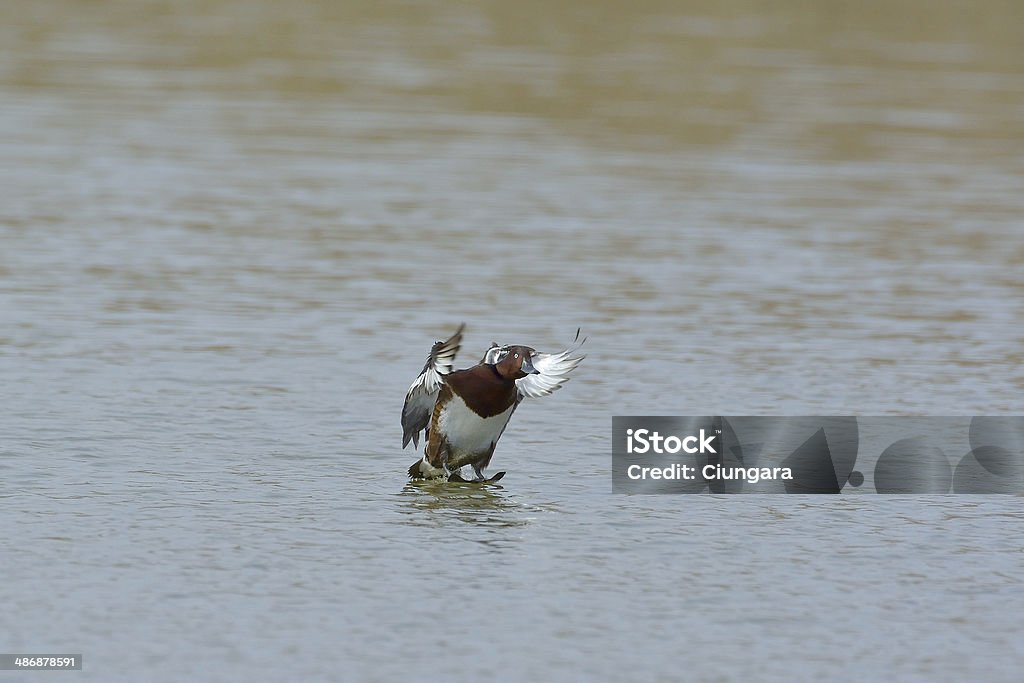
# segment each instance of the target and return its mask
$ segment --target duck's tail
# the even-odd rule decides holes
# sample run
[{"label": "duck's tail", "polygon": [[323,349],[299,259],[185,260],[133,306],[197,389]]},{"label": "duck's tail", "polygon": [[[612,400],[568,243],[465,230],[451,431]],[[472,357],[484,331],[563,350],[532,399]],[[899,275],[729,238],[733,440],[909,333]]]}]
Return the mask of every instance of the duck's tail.
[{"label": "duck's tail", "polygon": [[425,457],[418,460],[409,467],[408,474],[411,479],[429,479],[444,478],[446,473],[443,468],[432,467]]}]

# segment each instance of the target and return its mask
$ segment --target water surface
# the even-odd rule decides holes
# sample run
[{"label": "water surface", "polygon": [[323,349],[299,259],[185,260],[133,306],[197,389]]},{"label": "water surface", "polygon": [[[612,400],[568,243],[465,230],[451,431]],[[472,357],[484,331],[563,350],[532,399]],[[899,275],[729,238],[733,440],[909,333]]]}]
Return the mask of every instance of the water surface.
[{"label": "water surface", "polygon": [[[83,680],[667,680],[836,679],[1016,680],[1023,658],[1024,571],[1020,497],[629,497],[610,494],[610,417],[615,414],[1019,414],[1024,383],[1024,16],[1020,2],[772,3],[475,3],[44,2],[0,7],[0,496],[3,500],[0,650],[83,653]],[[399,449],[401,399],[433,341],[468,323],[462,362],[473,363],[492,340],[559,349],[583,326],[590,356],[563,391],[518,411],[495,456],[503,486],[487,489],[406,484],[403,474],[416,455]]]}]

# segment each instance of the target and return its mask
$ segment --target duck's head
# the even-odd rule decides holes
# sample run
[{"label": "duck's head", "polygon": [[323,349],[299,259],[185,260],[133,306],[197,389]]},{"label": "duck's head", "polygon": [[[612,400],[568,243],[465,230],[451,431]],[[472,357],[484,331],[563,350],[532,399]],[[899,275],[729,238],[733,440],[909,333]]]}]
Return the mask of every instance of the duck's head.
[{"label": "duck's head", "polygon": [[506,379],[515,380],[538,372],[534,366],[532,360],[536,352],[533,348],[519,345],[499,347],[495,345],[491,347],[485,355],[484,362],[493,366],[500,376]]}]

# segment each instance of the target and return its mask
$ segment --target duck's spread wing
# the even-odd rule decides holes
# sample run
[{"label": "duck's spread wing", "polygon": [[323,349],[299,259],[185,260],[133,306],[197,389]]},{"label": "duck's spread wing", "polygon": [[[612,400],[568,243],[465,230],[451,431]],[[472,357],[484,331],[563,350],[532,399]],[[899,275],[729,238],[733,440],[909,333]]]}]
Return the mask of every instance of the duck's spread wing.
[{"label": "duck's spread wing", "polygon": [[[538,353],[533,356],[532,361],[534,367],[538,372],[516,380],[520,400],[524,398],[536,398],[548,395],[560,388],[569,378],[569,373],[576,368],[585,357],[574,355],[586,340],[586,338],[560,353],[551,354]],[[577,340],[580,332],[577,331]]]},{"label": "duck's spread wing", "polygon": [[464,323],[448,340],[435,342],[421,373],[411,385],[407,394],[402,412],[403,449],[412,441],[417,448],[420,433],[427,428],[444,376],[452,371],[455,357],[460,347],[464,328]]}]

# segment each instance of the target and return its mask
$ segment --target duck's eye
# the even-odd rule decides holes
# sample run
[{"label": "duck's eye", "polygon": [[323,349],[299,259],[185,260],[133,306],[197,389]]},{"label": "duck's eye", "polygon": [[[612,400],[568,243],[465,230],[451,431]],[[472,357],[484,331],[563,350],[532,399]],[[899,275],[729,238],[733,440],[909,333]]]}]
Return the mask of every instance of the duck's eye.
[{"label": "duck's eye", "polygon": [[514,353],[514,358],[519,358],[519,354],[517,352],[515,355]]}]

